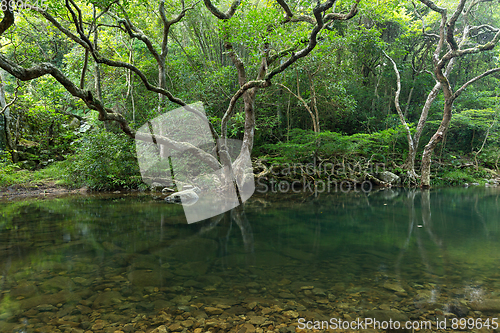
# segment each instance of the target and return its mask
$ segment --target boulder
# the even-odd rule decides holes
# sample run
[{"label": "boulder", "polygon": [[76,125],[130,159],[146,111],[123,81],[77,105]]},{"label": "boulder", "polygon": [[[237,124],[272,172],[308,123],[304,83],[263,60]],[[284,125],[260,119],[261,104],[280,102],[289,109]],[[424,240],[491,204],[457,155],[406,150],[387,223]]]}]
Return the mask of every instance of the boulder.
[{"label": "boulder", "polygon": [[202,276],[206,273],[209,267],[208,263],[204,262],[189,262],[179,267],[173,271],[174,274],[185,277]]},{"label": "boulder", "polygon": [[397,330],[392,328],[392,330],[388,329],[387,332],[406,332],[410,333],[412,330],[404,328],[404,323],[408,321],[409,317],[402,313],[390,310],[370,310],[363,313],[364,318],[369,318],[381,322],[389,322],[391,319],[393,322],[397,321],[401,324],[401,328]]},{"label": "boulder", "polygon": [[156,270],[148,271],[150,270],[136,270],[129,273],[128,276],[129,281],[134,285],[143,287],[148,286],[157,287],[161,287],[164,279],[160,271]]},{"label": "boulder", "polygon": [[251,324],[248,323],[241,326],[238,331],[240,333],[255,333],[256,331],[255,327]]},{"label": "boulder", "polygon": [[385,282],[383,286],[385,289],[396,292],[405,292],[404,288],[399,284],[397,283]]},{"label": "boulder", "polygon": [[207,306],[209,307],[205,307],[204,310],[207,314],[211,316],[214,315],[219,315],[223,313],[223,310],[219,308],[213,307]]},{"label": "boulder", "polygon": [[157,182],[153,182],[150,187],[151,192],[161,192],[165,186],[166,185]]},{"label": "boulder", "polygon": [[42,283],[41,288],[44,291],[55,291],[66,290],[70,290],[74,289],[74,284],[72,280],[68,277],[62,276],[57,276],[53,278],[46,281]]},{"label": "boulder", "polygon": [[217,254],[218,244],[215,240],[200,237],[196,236],[180,241],[169,247],[153,251],[153,254],[169,262],[173,259],[185,262],[196,261],[206,261],[215,258]]},{"label": "boulder", "polygon": [[468,307],[458,302],[454,302],[451,304],[449,304],[449,312],[455,314],[457,317],[462,318],[467,316],[469,312],[469,311]]},{"label": "boulder", "polygon": [[164,187],[161,192],[162,192],[162,194],[166,195],[168,193],[175,192],[175,190],[171,188],[167,187]]},{"label": "boulder", "polygon": [[249,316],[249,323],[253,325],[260,326],[265,322],[266,322],[266,317],[262,316]]},{"label": "boulder", "polygon": [[75,117],[71,120],[71,121],[69,125],[69,128],[73,130],[74,130],[80,127],[81,124],[79,119]]},{"label": "boulder", "polygon": [[384,182],[394,186],[399,185],[401,184],[401,180],[400,177],[393,173],[388,171],[383,171],[383,172],[375,174],[375,177],[380,180]]},{"label": "boulder", "polygon": [[120,293],[116,291],[107,291],[99,294],[93,303],[93,307],[96,309],[97,308],[104,307],[108,307],[112,305],[119,304],[121,303],[121,299],[122,297]]},{"label": "boulder", "polygon": [[61,303],[65,303],[71,301],[78,301],[78,295],[67,290],[63,290],[55,294],[49,294],[39,295],[21,300],[20,305],[21,309],[29,309],[35,307],[39,305],[46,304],[55,305]]},{"label": "boulder", "polygon": [[170,195],[165,198],[166,203],[176,203],[181,204],[185,206],[193,205],[194,204],[198,201],[199,197],[196,190],[200,191],[197,187],[192,189],[184,190]]},{"label": "boulder", "polygon": [[379,321],[388,321],[390,320],[404,322],[410,319],[409,318],[409,317],[402,313],[390,310],[369,310],[364,312],[364,317],[367,318],[371,318],[375,319]]},{"label": "boulder", "polygon": [[487,313],[500,313],[500,299],[484,299],[484,300],[473,302],[470,303],[470,307],[475,311],[479,311]]},{"label": "boulder", "polygon": [[167,333],[168,331],[165,325],[162,325],[156,328],[152,331],[150,332],[153,333]]},{"label": "boulder", "polygon": [[10,296],[16,298],[21,296],[25,298],[28,298],[34,296],[38,293],[38,290],[34,283],[30,282],[26,282],[26,283],[19,284],[16,288],[13,288],[10,292]]}]

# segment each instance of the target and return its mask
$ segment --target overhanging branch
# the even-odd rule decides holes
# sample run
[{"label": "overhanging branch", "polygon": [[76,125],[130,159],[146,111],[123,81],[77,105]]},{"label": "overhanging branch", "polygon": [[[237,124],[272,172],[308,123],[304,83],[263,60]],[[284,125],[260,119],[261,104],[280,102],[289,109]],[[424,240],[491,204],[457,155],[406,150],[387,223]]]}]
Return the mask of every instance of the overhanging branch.
[{"label": "overhanging branch", "polygon": [[204,0],[204,3],[206,7],[212,14],[218,18],[223,20],[227,20],[231,18],[234,14],[241,2],[241,0],[234,0],[229,9],[224,13],[214,6],[210,0]]},{"label": "overhanging branch", "polygon": [[2,12],[5,14],[1,22],[0,23],[0,37],[14,22],[14,15],[12,11],[11,12],[10,4],[9,6],[10,1],[7,1],[7,10]]},{"label": "overhanging branch", "polygon": [[457,90],[456,91],[453,96],[453,99],[455,99],[471,84],[485,77],[495,73],[500,72],[500,67],[492,69],[491,69],[475,77],[467,82],[463,85]]},{"label": "overhanging branch", "polygon": [[[108,120],[117,122],[120,126],[123,132],[130,137],[145,140],[151,140],[148,136],[141,134],[136,135],[136,132],[131,129],[127,121],[121,114],[103,106],[102,102],[98,99],[93,97],[92,93],[88,90],[81,89],[68,79],[60,70],[50,63],[41,63],[30,68],[26,69],[8,60],[4,55],[0,54],[0,67],[15,77],[22,81],[27,81],[35,79],[45,75],[50,75],[56,79],[70,94],[82,100],[90,109],[95,110],[99,113],[99,120],[103,121]],[[189,150],[213,168],[216,169],[220,168],[220,165],[216,158],[200,149],[188,143],[175,141],[163,136],[155,136],[157,142],[173,149],[181,151]]]}]

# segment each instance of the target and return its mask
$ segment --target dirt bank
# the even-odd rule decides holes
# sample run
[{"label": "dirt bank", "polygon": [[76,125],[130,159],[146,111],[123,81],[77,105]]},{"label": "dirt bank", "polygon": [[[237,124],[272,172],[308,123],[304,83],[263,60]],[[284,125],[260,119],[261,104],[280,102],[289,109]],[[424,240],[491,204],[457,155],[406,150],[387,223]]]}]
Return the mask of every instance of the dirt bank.
[{"label": "dirt bank", "polygon": [[84,194],[88,193],[87,188],[73,189],[66,188],[56,184],[52,181],[46,181],[27,186],[19,185],[14,185],[0,188],[0,200],[15,200],[36,197],[53,197],[62,196],[70,194]]}]

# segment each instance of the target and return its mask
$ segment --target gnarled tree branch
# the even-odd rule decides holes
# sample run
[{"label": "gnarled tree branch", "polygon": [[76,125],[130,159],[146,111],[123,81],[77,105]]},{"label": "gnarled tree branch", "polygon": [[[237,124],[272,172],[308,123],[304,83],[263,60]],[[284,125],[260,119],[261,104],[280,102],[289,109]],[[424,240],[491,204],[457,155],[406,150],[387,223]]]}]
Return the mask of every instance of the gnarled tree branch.
[{"label": "gnarled tree branch", "polygon": [[[108,120],[114,121],[118,123],[125,134],[132,138],[136,138],[148,141],[150,136],[133,131],[126,120],[121,114],[103,106],[102,102],[93,96],[90,91],[81,89],[68,79],[60,70],[50,63],[41,63],[30,68],[26,69],[8,60],[4,55],[0,54],[0,67],[8,72],[15,77],[23,81],[29,81],[45,75],[50,75],[56,79],[70,94],[82,100],[90,109],[95,110],[99,113],[99,120],[103,121]],[[163,136],[154,136],[157,142],[173,149],[181,151],[189,150],[214,169],[220,168],[220,164],[213,156],[194,146],[188,143],[175,141]]]},{"label": "gnarled tree branch", "polygon": [[9,1],[7,1],[7,10],[2,12],[5,14],[0,23],[0,35],[2,35],[14,22],[14,15],[11,8],[10,9]]},{"label": "gnarled tree branch", "polygon": [[241,0],[234,0],[229,9],[224,13],[215,7],[210,0],[204,0],[204,3],[207,9],[215,16],[219,19],[226,20],[230,19],[233,16],[241,2]]}]

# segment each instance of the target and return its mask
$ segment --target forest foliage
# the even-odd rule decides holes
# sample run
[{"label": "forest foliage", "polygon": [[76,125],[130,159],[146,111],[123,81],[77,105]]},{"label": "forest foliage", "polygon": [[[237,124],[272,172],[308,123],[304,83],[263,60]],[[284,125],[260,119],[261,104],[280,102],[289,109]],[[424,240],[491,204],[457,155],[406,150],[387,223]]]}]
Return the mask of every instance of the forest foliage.
[{"label": "forest foliage", "polygon": [[[388,54],[397,65],[401,81],[400,103],[410,130],[414,132],[427,97],[436,82],[432,59],[437,40],[434,35],[439,29],[441,17],[422,2],[387,0],[360,0],[355,16],[348,20],[330,20],[318,34],[317,43],[311,52],[274,77],[269,85],[257,89],[254,103],[255,117],[255,134],[252,157],[266,163],[319,163],[326,160],[377,161],[404,177],[408,151],[405,130],[395,109],[396,74],[383,52]],[[241,87],[238,69],[230,54],[233,50],[242,62],[249,80],[258,77],[264,57],[268,63],[268,74],[306,46],[315,22],[302,21],[288,22],[280,1],[242,0],[231,19],[219,19],[200,2],[139,0],[113,1],[102,0],[72,1],[46,0],[47,12],[63,27],[78,36],[78,26],[67,8],[81,9],[83,35],[87,36],[103,58],[134,65],[154,85],[167,90],[174,96],[188,103],[201,101],[215,130],[222,136],[221,125],[232,98]],[[14,102],[7,107],[2,103],[1,129],[0,185],[12,185],[25,170],[38,170],[51,166],[54,178],[65,179],[64,184],[95,189],[138,188],[141,182],[132,139],[126,136],[116,121],[100,121],[100,115],[80,98],[76,98],[52,76],[44,75],[24,82],[2,69],[1,74],[6,103]],[[159,98],[130,67],[112,66],[100,62],[47,18],[42,9],[18,7],[14,9],[15,23],[1,35],[1,57],[28,69],[41,63],[51,63],[76,85],[101,98],[104,107],[111,109],[125,119],[133,131],[148,121],[179,106],[167,98]],[[494,73],[470,85],[454,103],[452,121],[444,139],[434,150],[433,183],[446,183],[443,179],[453,166],[472,163],[474,167],[461,169],[467,176],[449,176],[459,179],[481,179],[492,175],[487,172],[478,172],[479,167],[499,171],[500,74]],[[468,24],[476,28],[466,42],[472,47],[494,41],[500,25],[500,8],[495,1],[466,1],[466,6],[476,2],[467,23],[461,16],[457,22],[457,30]],[[491,50],[455,58],[455,68],[446,78],[456,89],[486,70],[500,66],[500,48],[495,45]],[[440,91],[431,107],[417,152],[416,166],[418,170],[422,150],[440,125],[445,98]],[[228,138],[244,139],[247,120],[244,100],[240,97],[228,122]],[[296,17],[310,15],[317,2],[286,0]],[[155,52],[160,55],[165,52],[165,83],[160,82],[158,64],[141,35],[148,37]],[[349,13],[356,1],[338,0],[327,13]],[[435,4],[448,8],[451,16],[459,1],[440,0]],[[171,25],[166,41],[161,6],[168,20],[181,19]],[[215,5],[224,12],[237,2],[217,1]],[[125,27],[127,21],[134,23],[134,39]],[[35,183],[39,176],[30,176]]]}]

